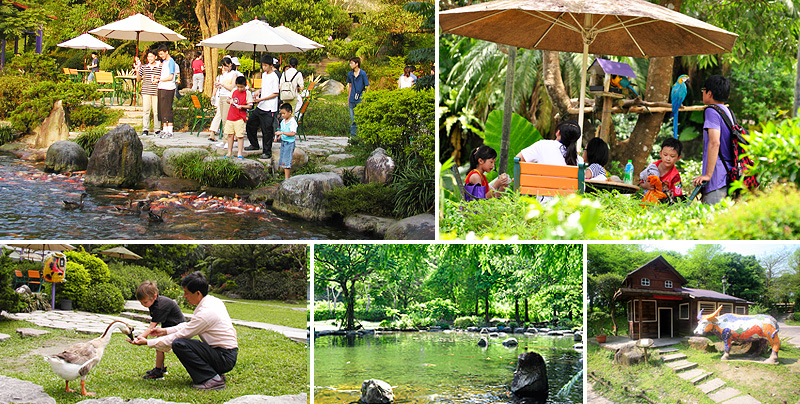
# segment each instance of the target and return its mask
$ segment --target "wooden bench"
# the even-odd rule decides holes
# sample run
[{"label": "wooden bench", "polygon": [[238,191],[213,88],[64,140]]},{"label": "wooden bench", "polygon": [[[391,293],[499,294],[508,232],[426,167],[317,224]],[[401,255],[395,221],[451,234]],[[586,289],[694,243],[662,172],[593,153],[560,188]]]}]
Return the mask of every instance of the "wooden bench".
[{"label": "wooden bench", "polygon": [[561,196],[575,193],[583,194],[585,177],[585,165],[581,164],[578,166],[566,166],[521,162],[519,157],[514,157],[514,189],[525,195],[544,196]]}]

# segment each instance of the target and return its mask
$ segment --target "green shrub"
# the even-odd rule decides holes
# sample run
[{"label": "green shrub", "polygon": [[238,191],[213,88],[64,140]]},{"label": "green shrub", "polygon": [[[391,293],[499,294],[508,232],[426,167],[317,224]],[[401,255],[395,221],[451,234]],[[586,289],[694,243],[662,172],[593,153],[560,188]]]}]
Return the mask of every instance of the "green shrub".
[{"label": "green shrub", "polygon": [[404,162],[414,161],[433,167],[435,134],[434,127],[435,120],[434,109],[434,94],[433,90],[417,91],[410,89],[388,91],[368,91],[364,96],[363,101],[356,108],[356,122],[358,126],[358,137],[369,147],[373,148],[381,147],[385,149],[397,160]]},{"label": "green shrub", "polygon": [[795,117],[778,123],[768,122],[764,125],[762,131],[751,131],[749,145],[744,147],[754,162],[752,173],[757,175],[762,185],[783,180],[788,181],[800,186],[800,159],[795,158],[800,154],[800,117]]},{"label": "green shrub", "polygon": [[81,249],[82,250],[70,251],[66,251],[65,254],[68,260],[80,264],[86,269],[90,276],[92,283],[107,283],[110,278],[110,272],[107,264],[99,258]]},{"label": "green shrub", "polygon": [[2,125],[4,126],[0,126],[0,145],[7,143],[15,139],[17,137],[15,137],[11,127],[10,126],[6,126]]},{"label": "green shrub", "polygon": [[800,312],[796,312],[792,314],[792,319],[795,321],[800,321]]},{"label": "green shrub", "polygon": [[519,323],[518,323],[515,321],[510,321],[508,325],[509,328],[514,329],[519,328]]},{"label": "green shrub", "polygon": [[216,159],[209,161],[204,161],[206,156],[202,153],[187,153],[171,157],[171,162],[174,165],[177,177],[194,180],[205,186],[229,188],[238,186],[245,174],[241,168],[229,159]]},{"label": "green shrub", "polygon": [[425,318],[430,317],[439,320],[453,321],[456,317],[458,310],[458,306],[448,299],[437,298],[430,301],[412,304],[409,308],[409,313],[420,318]]},{"label": "green shrub", "polygon": [[795,185],[788,184],[783,185],[776,185],[772,190],[750,197],[741,199],[725,213],[717,216],[706,226],[698,232],[700,237],[707,239],[775,240],[784,239],[797,239],[800,235],[800,218],[797,214],[797,208],[800,204],[800,193]]},{"label": "green shrub", "polygon": [[453,325],[457,328],[464,329],[475,326],[475,327],[483,325],[483,318],[478,316],[466,316],[464,317],[459,317],[455,319]]},{"label": "green shrub", "polygon": [[322,96],[313,100],[309,105],[303,120],[303,131],[306,135],[325,136],[340,136],[342,137],[350,135],[350,121],[347,98]]},{"label": "green shrub", "polygon": [[24,96],[24,90],[30,87],[35,80],[29,76],[5,75],[0,75],[0,119],[8,119],[17,106],[23,103],[26,98]]},{"label": "green shrub", "polygon": [[[118,52],[111,55],[100,55],[100,70],[114,73],[115,75],[121,71],[125,72],[133,69],[133,57],[126,52]],[[87,56],[87,64],[91,60],[91,56]],[[142,56],[143,61],[146,59]]]},{"label": "green shrub", "polygon": [[82,147],[86,151],[88,156],[90,157],[97,142],[97,141],[108,133],[107,129],[100,127],[96,127],[88,130],[80,134],[74,141],[76,143]]},{"label": "green shrub", "polygon": [[794,61],[777,58],[763,58],[752,64],[744,64],[731,70],[730,78],[732,85],[736,90],[732,92],[729,100],[731,108],[737,115],[738,120],[751,120],[759,123],[780,118],[791,115],[794,84],[796,74]]},{"label": "green shrub", "polygon": [[109,266],[110,274],[110,282],[116,286],[120,291],[124,299],[129,300],[136,300],[135,291],[142,282],[147,281],[155,282],[159,290],[159,294],[170,298],[175,299],[182,295],[182,289],[166,272],[156,269],[151,269],[143,266],[126,264],[118,262],[112,262]]},{"label": "green shrub", "polygon": [[404,69],[407,64],[405,60],[405,56],[390,56],[382,60],[374,61],[371,60],[366,63],[362,63],[362,68],[367,72],[370,83],[370,90],[392,90],[397,89],[398,83],[398,79],[403,73]]},{"label": "green shrub", "polygon": [[[56,287],[56,299],[59,301],[67,299],[77,302],[80,298],[86,294],[90,286],[91,280],[89,273],[83,265],[68,259],[66,264],[65,281]],[[74,306],[79,306],[76,302]]]},{"label": "green shrub", "polygon": [[0,311],[4,310],[10,313],[17,313],[24,309],[25,303],[21,300],[20,295],[15,292],[13,287],[14,271],[17,267],[8,256],[11,250],[3,249],[0,258]]},{"label": "green shrub", "polygon": [[14,56],[7,65],[4,71],[12,72],[12,74],[17,74],[33,76],[38,80],[48,80],[53,81],[58,79],[63,70],[57,66],[54,59],[46,55],[41,55],[34,52],[28,52]]},{"label": "green shrub", "polygon": [[97,284],[93,284],[86,293],[78,299],[78,305],[84,310],[95,313],[118,314],[123,310],[125,301],[119,289],[111,283],[101,283]]},{"label": "green shrub", "polygon": [[41,81],[23,90],[23,102],[17,105],[9,117],[14,129],[22,133],[26,133],[37,126],[50,114],[56,101],[63,100],[63,106],[67,111],[87,100],[97,99],[98,95],[95,90],[95,85],[66,82],[57,83],[50,81]]},{"label": "green shrub", "polygon": [[424,213],[433,212],[435,196],[435,184],[434,171],[429,165],[423,165],[418,168],[409,167],[396,171],[393,176],[391,187],[395,190],[394,207],[394,215],[398,217],[409,217]]},{"label": "green shrub", "polygon": [[70,109],[68,119],[69,125],[71,129],[76,129],[99,125],[105,121],[109,116],[108,111],[105,107],[88,105],[76,105]]},{"label": "green shrub", "polygon": [[[174,120],[173,124],[175,130],[184,130],[188,131],[191,127],[194,118],[192,106],[192,101],[190,95],[197,95],[202,105],[206,107],[210,107],[210,98],[202,92],[197,92],[189,91],[183,96],[173,102]],[[210,121],[206,123],[210,125]],[[206,128],[201,128],[205,130]]]},{"label": "green shrub", "polygon": [[50,304],[50,300],[48,295],[44,293],[36,293],[26,294],[22,293],[24,294],[19,294],[20,300],[24,306],[20,310],[20,312],[28,313],[33,311],[40,310],[48,310],[51,308]]},{"label": "green shrub", "polygon": [[360,184],[362,182],[360,177],[354,173],[354,170],[343,170],[341,176],[345,187],[349,187]]},{"label": "green shrub", "polygon": [[[343,318],[345,314],[345,305],[340,301],[335,304],[331,303],[327,301],[317,301],[314,305],[314,315],[315,321],[322,321],[335,319],[339,318]],[[333,313],[331,313],[331,308],[333,309]]]},{"label": "green shrub", "polygon": [[327,65],[325,70],[326,74],[330,77],[330,79],[338,81],[346,86],[348,72],[351,71],[348,60],[343,62],[331,62]]},{"label": "green shrub", "polygon": [[[327,44],[325,49],[331,56],[349,61],[350,58],[359,55],[359,50],[365,45],[366,41],[364,40],[351,40],[339,39],[337,38]],[[343,66],[347,69],[344,73],[346,75],[347,71],[350,70],[347,62],[343,62]],[[328,69],[326,67],[326,73],[328,73]],[[336,64],[340,62],[332,62]]]},{"label": "green shrub", "polygon": [[234,278],[234,285],[242,285],[234,291],[244,298],[258,300],[286,300],[291,299],[293,300],[305,298],[307,283],[304,275],[298,276],[298,271],[271,271],[257,274],[257,279],[253,281],[254,274],[245,273]]},{"label": "green shrub", "polygon": [[343,187],[335,188],[326,193],[326,203],[329,210],[345,217],[357,213],[363,213],[376,216],[391,216],[394,208],[394,189],[381,183],[370,183],[368,184],[360,184],[349,187]]}]

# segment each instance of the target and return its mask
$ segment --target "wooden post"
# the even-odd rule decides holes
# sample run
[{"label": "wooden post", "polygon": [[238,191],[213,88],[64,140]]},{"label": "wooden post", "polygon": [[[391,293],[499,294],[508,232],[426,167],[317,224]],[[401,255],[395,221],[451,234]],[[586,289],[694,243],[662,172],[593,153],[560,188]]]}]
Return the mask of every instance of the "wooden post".
[{"label": "wooden post", "polygon": [[612,121],[611,118],[611,112],[613,105],[612,98],[607,96],[603,97],[603,110],[601,118],[601,123],[599,137],[608,144],[611,144],[610,139],[610,129]]}]

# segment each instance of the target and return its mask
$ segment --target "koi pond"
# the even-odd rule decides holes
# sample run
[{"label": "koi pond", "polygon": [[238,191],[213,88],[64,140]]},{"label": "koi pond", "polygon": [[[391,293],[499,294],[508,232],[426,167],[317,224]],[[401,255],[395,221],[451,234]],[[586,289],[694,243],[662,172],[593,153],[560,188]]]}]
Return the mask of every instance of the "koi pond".
[{"label": "koi pond", "polygon": [[582,369],[582,353],[573,349],[573,337],[508,335],[520,341],[517,347],[505,347],[501,343],[504,338],[491,338],[488,347],[477,347],[479,333],[401,332],[362,336],[324,336],[315,338],[314,369],[314,402],[320,404],[346,404],[359,400],[362,381],[373,378],[383,380],[393,386],[396,403],[441,403],[464,404],[512,403],[508,387],[512,381],[518,355],[531,350],[541,354],[546,362],[549,391],[548,403],[583,403],[583,376],[579,376],[570,388],[565,388]]},{"label": "koi pond", "polygon": [[[24,161],[7,154],[0,154],[0,197],[4,201],[0,206],[0,239],[90,239],[94,240],[109,239],[272,239],[301,239],[305,240],[326,239],[369,239],[368,235],[350,231],[336,223],[309,222],[275,212],[263,204],[246,202],[240,199],[215,197],[201,193],[170,193],[162,191],[126,190],[103,188],[84,188],[82,175],[71,176],[43,173],[43,164]],[[147,212],[135,213],[117,209],[126,207],[129,200],[152,200],[152,210],[163,214],[163,222],[150,222]],[[88,193],[81,210],[62,210],[62,200],[78,201],[83,192]]]}]

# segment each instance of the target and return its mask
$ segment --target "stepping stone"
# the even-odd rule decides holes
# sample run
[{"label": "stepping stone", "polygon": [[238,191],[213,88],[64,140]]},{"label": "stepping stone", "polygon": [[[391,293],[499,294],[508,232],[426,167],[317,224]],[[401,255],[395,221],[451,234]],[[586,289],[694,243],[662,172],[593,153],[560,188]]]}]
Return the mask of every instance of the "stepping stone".
[{"label": "stepping stone", "polygon": [[709,393],[720,388],[726,384],[726,382],[718,378],[717,377],[698,386],[699,389],[705,394]]},{"label": "stepping stone", "polygon": [[701,382],[705,380],[713,374],[710,372],[703,371],[703,373],[694,378],[690,379],[689,381],[694,385],[696,385]]},{"label": "stepping stone", "polygon": [[722,403],[724,404],[761,404],[761,402],[749,395],[746,395],[737,397],[733,398]]},{"label": "stepping stone", "polygon": [[675,354],[670,354],[662,356],[662,360],[666,363],[666,362],[670,362],[682,359],[686,359],[687,357],[685,354],[681,353],[673,353]]},{"label": "stepping stone", "polygon": [[695,368],[687,371],[679,373],[678,376],[694,384],[706,378],[711,374],[703,369],[699,368]]},{"label": "stepping stone", "polygon": [[0,376],[0,403],[26,403],[49,404],[56,404],[56,401],[45,392],[42,386],[33,383],[4,376]]},{"label": "stepping stone", "polygon": [[672,368],[675,373],[680,372],[691,369],[697,367],[697,364],[686,360],[680,360],[676,361],[667,363],[667,366]]},{"label": "stepping stone", "polygon": [[720,390],[715,393],[709,394],[708,397],[716,403],[721,403],[737,396],[742,392],[734,388],[727,387]]},{"label": "stepping stone", "polygon": [[4,334],[0,333],[0,342],[3,342],[8,340],[12,337],[10,335],[6,334]]},{"label": "stepping stone", "polygon": [[670,348],[663,348],[658,350],[659,353],[662,354],[674,352],[676,352],[679,350],[676,348],[668,347]]},{"label": "stepping stone", "polygon": [[16,330],[16,332],[20,333],[21,338],[30,337],[36,337],[48,334],[50,334],[50,332],[48,331],[29,328],[21,328]]}]

